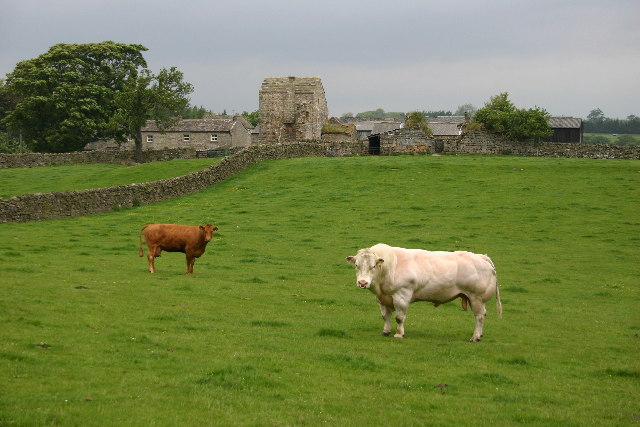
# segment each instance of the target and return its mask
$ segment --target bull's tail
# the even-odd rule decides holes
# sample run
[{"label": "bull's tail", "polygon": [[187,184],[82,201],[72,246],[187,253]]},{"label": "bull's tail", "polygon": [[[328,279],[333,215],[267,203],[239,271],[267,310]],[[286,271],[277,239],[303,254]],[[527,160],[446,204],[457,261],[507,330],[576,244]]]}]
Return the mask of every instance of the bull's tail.
[{"label": "bull's tail", "polygon": [[495,266],[493,262],[489,257],[488,255],[482,255],[482,258],[490,264],[492,268],[495,279],[496,291],[496,306],[498,317],[502,318],[502,306],[499,289],[499,285],[496,271]]},{"label": "bull's tail", "polygon": [[496,278],[496,307],[498,315],[498,317],[502,318],[502,305],[500,297],[499,286],[497,279],[497,276]]},{"label": "bull's tail", "polygon": [[142,236],[143,232],[146,227],[146,225],[141,228],[139,237],[140,241],[139,250],[139,256],[142,257],[144,256],[144,253],[142,245]]}]

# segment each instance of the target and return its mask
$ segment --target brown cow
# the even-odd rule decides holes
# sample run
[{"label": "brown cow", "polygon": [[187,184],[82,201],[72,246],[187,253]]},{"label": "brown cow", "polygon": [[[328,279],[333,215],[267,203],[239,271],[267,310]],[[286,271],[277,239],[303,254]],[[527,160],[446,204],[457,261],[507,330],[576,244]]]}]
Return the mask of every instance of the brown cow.
[{"label": "brown cow", "polygon": [[155,273],[154,258],[161,256],[161,251],[164,250],[168,252],[182,252],[186,254],[187,270],[187,274],[193,274],[193,267],[196,258],[200,257],[205,251],[207,244],[211,241],[213,232],[219,229],[209,224],[202,226],[194,226],[170,224],[149,224],[142,227],[140,234],[140,238],[139,257],[144,256],[142,245],[142,234],[144,233],[145,240],[148,247],[148,253],[147,255],[150,273]]}]

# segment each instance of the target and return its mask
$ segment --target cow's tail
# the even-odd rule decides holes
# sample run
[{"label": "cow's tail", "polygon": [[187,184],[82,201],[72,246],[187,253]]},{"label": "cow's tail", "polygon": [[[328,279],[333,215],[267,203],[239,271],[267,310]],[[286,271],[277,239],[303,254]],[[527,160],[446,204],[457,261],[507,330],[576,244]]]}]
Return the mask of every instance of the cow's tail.
[{"label": "cow's tail", "polygon": [[498,317],[502,318],[502,306],[499,289],[499,285],[496,271],[495,266],[492,261],[489,257],[488,255],[482,255],[483,259],[484,259],[491,265],[495,279],[496,293],[496,306]]},{"label": "cow's tail", "polygon": [[139,240],[140,238],[139,252],[139,256],[142,257],[144,256],[144,253],[142,245],[142,236],[143,232],[146,227],[146,225],[141,228],[140,233]]}]

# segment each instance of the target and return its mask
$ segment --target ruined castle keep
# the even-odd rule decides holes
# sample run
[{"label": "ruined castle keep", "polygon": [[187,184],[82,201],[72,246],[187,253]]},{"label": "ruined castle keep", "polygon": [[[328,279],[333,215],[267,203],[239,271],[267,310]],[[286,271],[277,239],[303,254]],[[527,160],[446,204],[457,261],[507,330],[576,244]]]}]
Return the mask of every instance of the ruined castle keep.
[{"label": "ruined castle keep", "polygon": [[285,143],[306,140],[320,140],[322,127],[328,116],[328,109],[323,86],[319,77],[267,77],[262,83],[259,94],[260,133],[259,138],[259,144]]}]

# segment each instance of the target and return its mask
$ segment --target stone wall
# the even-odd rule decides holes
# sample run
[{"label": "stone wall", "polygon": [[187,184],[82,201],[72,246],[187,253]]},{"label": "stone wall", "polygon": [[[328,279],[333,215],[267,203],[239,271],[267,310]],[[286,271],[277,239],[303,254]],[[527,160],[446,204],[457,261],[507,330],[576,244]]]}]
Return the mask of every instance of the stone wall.
[{"label": "stone wall", "polygon": [[349,154],[348,145],[344,146],[340,144],[294,143],[248,147],[212,166],[203,170],[182,176],[164,180],[104,188],[64,192],[26,194],[6,200],[0,199],[0,222],[23,222],[57,218],[79,216],[108,211],[115,209],[153,203],[200,191],[235,174],[253,164],[263,160],[301,157]]},{"label": "stone wall", "polygon": [[435,141],[432,137],[426,137],[418,127],[408,128],[399,129],[380,134],[380,155],[405,154],[419,154],[434,153]]},{"label": "stone wall", "polygon": [[624,146],[597,144],[538,142],[539,143],[510,141],[489,133],[478,131],[468,133],[457,139],[444,142],[444,153],[467,154],[508,154],[524,156],[547,157],[557,157],[607,159],[640,159],[640,146]]},{"label": "stone wall", "polygon": [[[80,164],[103,163],[128,164],[134,163],[134,152],[130,150],[114,151],[87,151],[67,153],[35,153],[13,154],[0,154],[0,168],[11,168],[49,166],[65,164]],[[196,148],[188,148],[186,149],[169,149],[143,152],[143,158],[145,162],[159,161],[163,161],[175,159],[185,159],[196,158]]]},{"label": "stone wall", "polygon": [[416,128],[403,129],[397,130],[380,134],[380,154],[384,155],[397,154],[418,154],[433,153],[456,154],[508,154],[524,156],[551,157],[574,157],[604,159],[640,159],[640,146],[621,146],[577,143],[525,142],[510,141],[489,133],[480,131],[475,131],[464,134],[460,138],[446,139],[435,139],[431,137],[426,137]]}]

